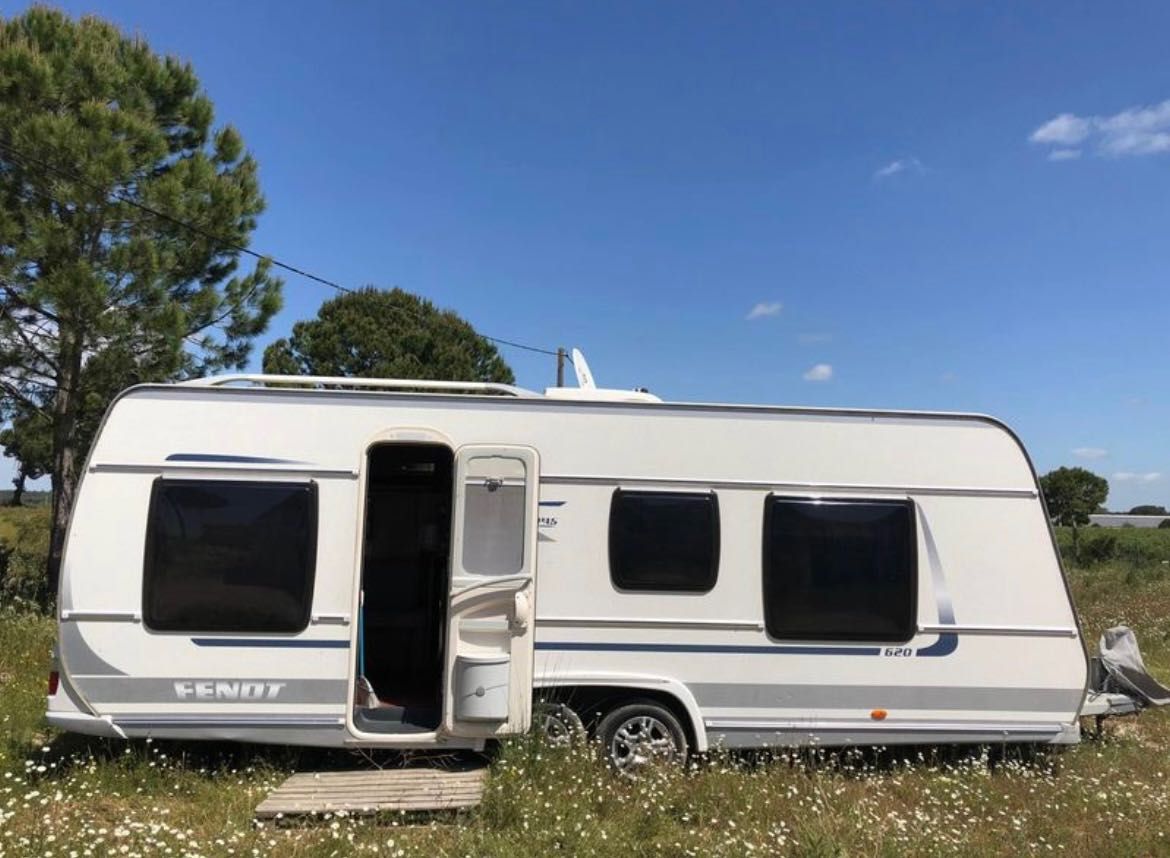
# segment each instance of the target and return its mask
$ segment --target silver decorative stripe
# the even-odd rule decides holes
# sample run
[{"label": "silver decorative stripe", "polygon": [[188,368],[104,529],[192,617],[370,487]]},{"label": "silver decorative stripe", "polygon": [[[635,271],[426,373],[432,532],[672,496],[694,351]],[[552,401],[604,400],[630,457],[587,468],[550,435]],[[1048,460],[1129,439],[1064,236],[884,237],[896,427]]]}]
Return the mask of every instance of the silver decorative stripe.
[{"label": "silver decorative stripe", "polygon": [[235,465],[218,462],[192,463],[165,462],[156,464],[99,463],[90,466],[89,473],[129,473],[152,474],[173,473],[219,474],[270,475],[284,476],[289,475],[322,479],[345,479],[354,480],[358,478],[358,471],[343,469],[303,468],[284,466]]},{"label": "silver decorative stripe", "polygon": [[711,719],[704,722],[709,730],[740,730],[806,733],[818,733],[843,731],[879,733],[888,732],[918,732],[1031,734],[1042,735],[1056,734],[1063,730],[1063,725],[1055,723],[1013,722],[927,721],[901,720],[897,721],[817,720],[782,721],[778,720],[727,720]]},{"label": "silver decorative stripe", "polygon": [[348,626],[350,623],[350,614],[318,614],[312,616],[311,623],[317,625],[333,625]]},{"label": "silver decorative stripe", "polygon": [[111,720],[116,726],[143,729],[165,727],[170,728],[177,727],[193,729],[215,729],[249,727],[263,728],[270,727],[290,727],[294,728],[315,727],[325,727],[342,728],[345,723],[344,717],[336,716],[322,717],[262,715],[241,717],[237,716],[221,717],[202,715],[187,716],[179,715],[141,715],[113,716]]},{"label": "silver decorative stripe", "polygon": [[79,621],[94,622],[122,622],[141,623],[141,613],[130,611],[107,611],[85,610],[62,610],[60,616],[61,622],[75,622]]},{"label": "silver decorative stripe", "polygon": [[1081,689],[1022,688],[1012,687],[844,685],[721,683],[692,683],[687,685],[701,708],[750,709],[849,710],[871,710],[877,708],[904,712],[912,710],[951,711],[977,711],[1068,712],[1070,717],[1080,708],[1082,697]]},{"label": "silver decorative stripe", "polygon": [[604,475],[541,474],[540,481],[542,485],[627,485],[690,487],[712,489],[742,489],[784,492],[844,493],[874,495],[921,495],[977,497],[1037,498],[1036,489],[962,486],[954,487],[911,485],[887,485],[805,482],[772,482],[719,479],[706,480],[694,478]]},{"label": "silver decorative stripe", "polygon": [[536,626],[555,627],[601,628],[694,628],[698,629],[760,631],[764,630],[764,622],[754,620],[684,619],[638,617],[630,618],[608,617],[538,617],[536,621]]},{"label": "silver decorative stripe", "polygon": [[214,679],[197,679],[71,674],[70,679],[91,703],[126,704],[148,703],[158,705],[205,704],[233,707],[243,704],[255,706],[259,704],[345,704],[349,690],[348,683],[343,679],[266,678],[259,679],[223,677]]},{"label": "silver decorative stripe", "polygon": [[929,522],[929,519],[921,505],[915,502],[916,516],[922,530],[936,603],[939,624],[949,627],[955,625],[955,617],[953,604],[949,591],[947,580]]},{"label": "silver decorative stripe", "polygon": [[68,686],[70,677],[74,675],[122,676],[125,672],[112,665],[94,651],[82,632],[82,626],[77,623],[62,623],[59,627],[59,656],[61,663],[63,685]]},{"label": "silver decorative stripe", "polygon": [[918,628],[919,634],[930,634],[953,633],[963,635],[1029,637],[1062,637],[1073,638],[1077,637],[1077,629],[1069,627],[1015,626],[978,625],[923,625]]}]

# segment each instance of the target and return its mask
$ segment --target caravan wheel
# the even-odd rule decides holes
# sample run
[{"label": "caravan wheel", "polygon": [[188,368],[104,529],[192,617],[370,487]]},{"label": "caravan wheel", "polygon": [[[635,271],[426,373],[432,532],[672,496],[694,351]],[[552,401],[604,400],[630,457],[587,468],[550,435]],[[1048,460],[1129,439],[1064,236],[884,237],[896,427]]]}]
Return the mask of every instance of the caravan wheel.
[{"label": "caravan wheel", "polygon": [[554,747],[571,747],[582,743],[587,735],[584,724],[578,714],[570,707],[561,703],[544,702],[537,705],[534,719],[536,728],[547,743]]},{"label": "caravan wheel", "polygon": [[597,733],[607,759],[616,771],[627,777],[637,777],[642,771],[656,764],[682,763],[687,755],[686,737],[682,726],[675,715],[666,707],[651,701],[637,701],[620,706],[605,716],[598,726]]}]

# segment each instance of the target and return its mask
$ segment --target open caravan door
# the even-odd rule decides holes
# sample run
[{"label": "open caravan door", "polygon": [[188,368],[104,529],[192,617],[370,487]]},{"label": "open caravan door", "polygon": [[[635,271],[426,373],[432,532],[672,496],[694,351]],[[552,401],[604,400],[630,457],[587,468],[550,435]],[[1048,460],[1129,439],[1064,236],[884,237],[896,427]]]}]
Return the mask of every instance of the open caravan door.
[{"label": "open caravan door", "polygon": [[535,450],[526,447],[464,446],[456,453],[453,543],[445,658],[445,700],[442,729],[446,734],[460,737],[487,738],[526,731],[531,723],[538,495],[538,457]]}]

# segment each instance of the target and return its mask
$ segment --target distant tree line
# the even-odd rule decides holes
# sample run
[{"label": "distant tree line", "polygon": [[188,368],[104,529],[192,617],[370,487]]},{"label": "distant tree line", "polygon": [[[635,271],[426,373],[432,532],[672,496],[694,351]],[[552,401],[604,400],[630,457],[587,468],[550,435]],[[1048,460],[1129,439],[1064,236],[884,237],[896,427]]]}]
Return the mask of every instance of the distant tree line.
[{"label": "distant tree line", "polygon": [[1130,509],[1128,514],[1133,515],[1142,515],[1161,516],[1170,515],[1167,511],[1165,507],[1158,505],[1139,505]]},{"label": "distant tree line", "polygon": [[[1054,523],[1071,529],[1074,557],[1080,558],[1080,529],[1090,523],[1090,514],[1113,514],[1104,506],[1109,490],[1108,482],[1102,477],[1082,467],[1060,467],[1040,477],[1040,484],[1048,512]],[[1129,510],[1128,515],[1170,516],[1164,506],[1146,504],[1135,506]],[[1170,519],[1159,523],[1159,528],[1170,529]]]}]

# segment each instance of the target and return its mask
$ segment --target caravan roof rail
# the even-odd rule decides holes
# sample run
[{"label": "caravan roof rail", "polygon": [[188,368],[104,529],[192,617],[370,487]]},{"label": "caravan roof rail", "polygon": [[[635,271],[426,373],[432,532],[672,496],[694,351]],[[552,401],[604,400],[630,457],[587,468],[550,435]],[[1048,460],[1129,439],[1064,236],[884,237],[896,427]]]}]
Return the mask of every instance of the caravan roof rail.
[{"label": "caravan roof rail", "polygon": [[179,383],[186,386],[220,387],[237,384],[246,384],[260,386],[274,385],[308,387],[326,387],[330,386],[387,390],[421,390],[475,393],[494,393],[523,398],[540,397],[538,393],[512,385],[490,382],[465,382],[430,380],[319,376],[294,376],[274,374],[245,374],[212,376]]}]

